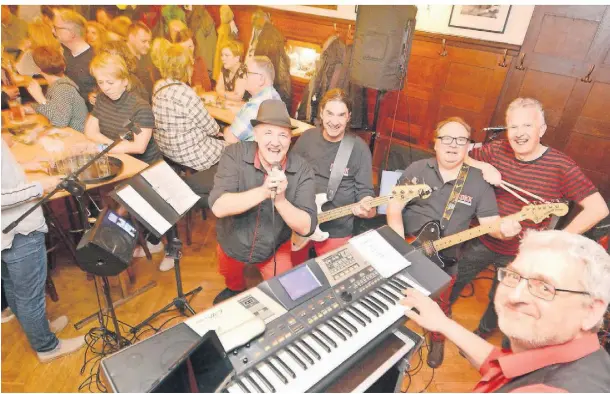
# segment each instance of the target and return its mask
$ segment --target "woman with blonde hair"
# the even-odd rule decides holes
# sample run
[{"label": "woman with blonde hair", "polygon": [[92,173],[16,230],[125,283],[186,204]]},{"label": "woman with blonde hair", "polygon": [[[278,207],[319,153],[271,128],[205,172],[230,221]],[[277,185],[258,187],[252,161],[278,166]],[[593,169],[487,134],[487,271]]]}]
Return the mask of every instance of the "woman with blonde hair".
[{"label": "woman with blonde hair", "polygon": [[158,37],[153,40],[151,44],[150,55],[154,66],[159,70],[161,60],[165,55],[168,48],[172,45],[170,41],[163,37]]},{"label": "woman with blonde hair", "polygon": [[33,60],[32,53],[33,49],[40,46],[55,48],[60,50],[60,43],[54,35],[52,29],[47,24],[40,20],[28,24],[28,36],[22,48],[22,53],[15,66],[16,70],[19,74],[31,76],[40,74],[40,69]]},{"label": "woman with blonde hair", "polygon": [[174,44],[169,47],[160,64],[159,71],[162,78],[155,84],[153,96],[153,109],[156,125],[154,136],[163,155],[178,164],[200,171],[207,170],[218,163],[224,148],[224,142],[213,138],[220,130],[219,126],[210,115],[194,90],[188,85],[193,73],[192,52],[180,45]]},{"label": "woman with blonde hair", "polygon": [[131,84],[131,90],[147,101],[150,101],[150,96],[144,85],[136,75],[137,69],[137,60],[129,48],[125,41],[119,40],[121,41],[109,41],[99,48],[99,49],[96,53],[100,54],[102,53],[106,53],[120,56],[124,60],[129,71],[129,76]]},{"label": "woman with blonde hair", "polygon": [[[204,91],[211,91],[211,80],[210,80],[207,66],[203,58],[199,56],[195,57],[194,50],[195,52],[195,44],[193,38],[193,32],[187,28],[186,29],[180,30],[171,36],[170,41],[175,44],[178,44],[187,50],[191,55],[193,63],[193,71],[190,86],[197,91],[201,90]],[[170,34],[172,31],[170,28]]]},{"label": "woman with blonde hair", "polygon": [[245,89],[246,85],[247,71],[245,64],[240,61],[243,54],[243,45],[237,41],[227,41],[221,49],[221,59],[223,66],[221,70],[221,74],[217,76],[216,92],[221,96],[228,100],[241,101],[244,99]]},{"label": "woman with blonde hair", "polygon": [[93,21],[88,21],[86,25],[86,41],[96,52],[104,45],[107,40],[107,31],[105,27],[100,23]]}]

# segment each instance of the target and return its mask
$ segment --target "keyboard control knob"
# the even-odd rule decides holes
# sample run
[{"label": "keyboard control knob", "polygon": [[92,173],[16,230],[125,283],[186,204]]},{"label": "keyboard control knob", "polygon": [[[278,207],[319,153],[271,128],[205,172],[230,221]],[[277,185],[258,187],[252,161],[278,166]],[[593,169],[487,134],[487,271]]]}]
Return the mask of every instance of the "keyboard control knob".
[{"label": "keyboard control knob", "polygon": [[246,357],[245,356],[242,360],[243,363],[246,364],[248,363],[248,358]]},{"label": "keyboard control knob", "polygon": [[351,294],[345,291],[343,292],[342,292],[340,296],[343,301],[347,302],[351,302],[353,297],[352,296]]}]

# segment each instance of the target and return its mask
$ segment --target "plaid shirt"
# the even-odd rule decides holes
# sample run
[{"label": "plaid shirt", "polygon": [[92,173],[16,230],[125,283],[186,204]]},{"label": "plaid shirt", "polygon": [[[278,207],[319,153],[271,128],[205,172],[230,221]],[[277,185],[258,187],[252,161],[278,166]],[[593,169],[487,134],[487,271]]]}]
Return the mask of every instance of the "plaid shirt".
[{"label": "plaid shirt", "polygon": [[281,100],[280,96],[273,86],[268,86],[262,90],[262,91],[255,95],[245,104],[242,107],[236,115],[234,120],[229,129],[239,140],[246,141],[254,141],[253,127],[250,122],[253,119],[257,117],[259,106],[263,101],[271,99]]},{"label": "plaid shirt", "polygon": [[155,118],[156,127],[154,131],[154,137],[163,155],[175,162],[200,171],[207,169],[219,161],[224,148],[224,142],[213,137],[219,132],[219,126],[204,107],[203,103],[192,88],[183,83],[168,79],[157,81],[154,88],[153,103],[153,111]]}]

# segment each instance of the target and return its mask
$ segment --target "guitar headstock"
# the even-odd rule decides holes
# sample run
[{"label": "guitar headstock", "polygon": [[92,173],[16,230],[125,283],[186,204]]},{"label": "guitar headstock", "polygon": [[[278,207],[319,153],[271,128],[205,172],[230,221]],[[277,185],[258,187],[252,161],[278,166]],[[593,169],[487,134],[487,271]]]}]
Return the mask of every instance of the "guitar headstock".
[{"label": "guitar headstock", "polygon": [[520,212],[522,220],[528,219],[536,223],[540,223],[551,215],[560,216],[564,216],[568,213],[569,207],[566,201],[557,200],[557,201],[530,204],[523,207]]},{"label": "guitar headstock", "polygon": [[429,185],[423,184],[412,184],[406,181],[400,184],[396,185],[392,190],[392,197],[407,202],[415,198],[419,197],[425,199],[429,197],[432,191]]}]

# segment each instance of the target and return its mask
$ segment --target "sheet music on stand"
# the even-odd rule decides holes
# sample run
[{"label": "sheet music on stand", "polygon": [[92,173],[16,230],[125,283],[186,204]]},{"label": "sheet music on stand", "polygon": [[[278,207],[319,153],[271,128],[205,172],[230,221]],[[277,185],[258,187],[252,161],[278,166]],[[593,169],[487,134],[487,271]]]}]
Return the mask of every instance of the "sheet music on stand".
[{"label": "sheet music on stand", "polygon": [[157,237],[161,237],[166,232],[198,202],[199,198],[165,161],[160,160],[120,185],[110,194],[113,198],[126,207],[133,216]]}]

